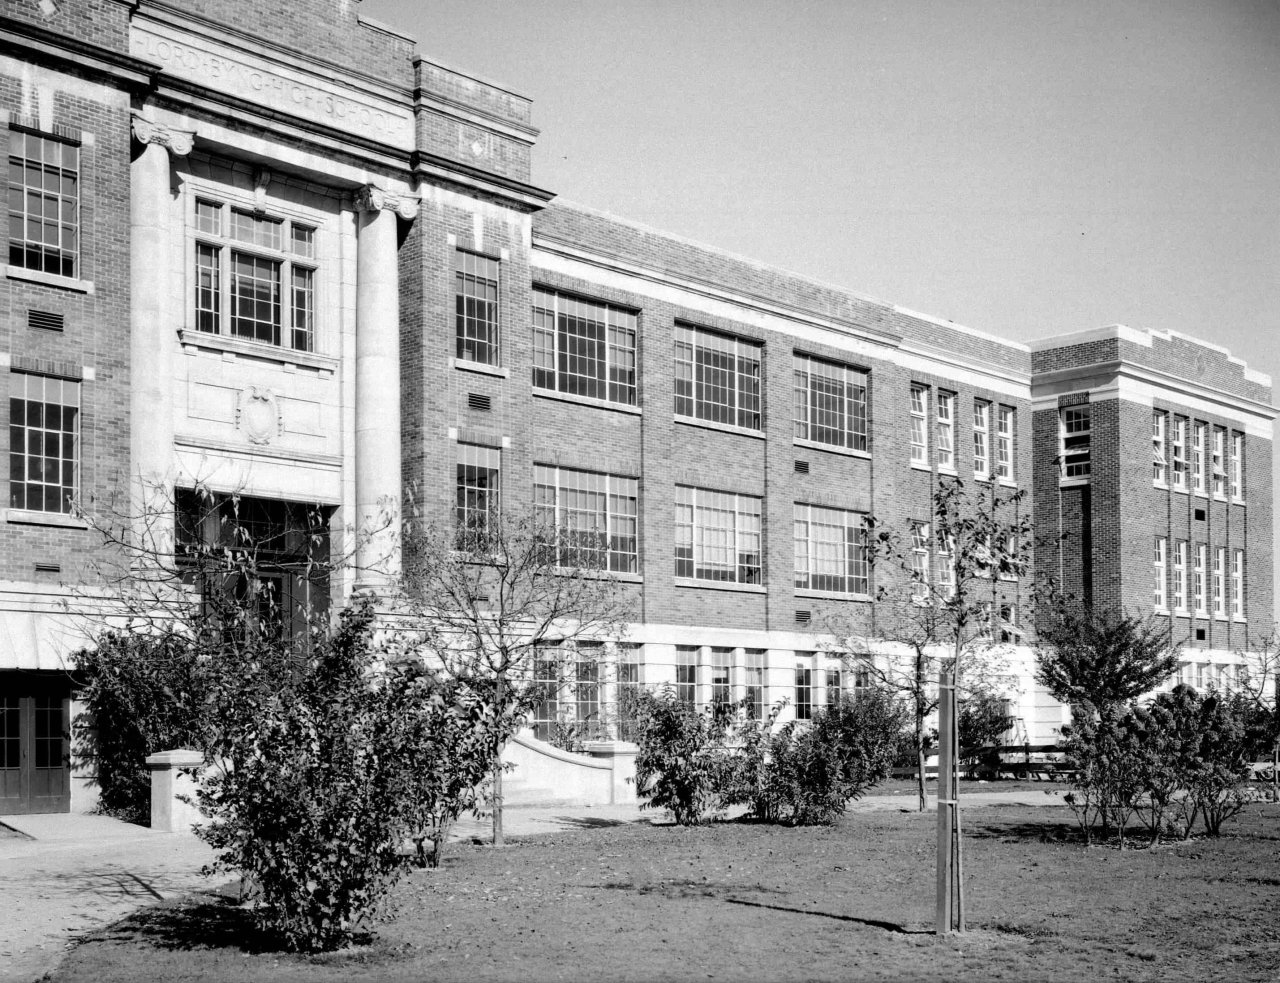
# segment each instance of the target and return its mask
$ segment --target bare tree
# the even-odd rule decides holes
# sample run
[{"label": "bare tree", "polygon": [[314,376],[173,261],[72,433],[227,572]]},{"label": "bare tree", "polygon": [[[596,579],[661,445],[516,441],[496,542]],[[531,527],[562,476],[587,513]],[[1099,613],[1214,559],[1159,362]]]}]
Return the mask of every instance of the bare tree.
[{"label": "bare tree", "polygon": [[1271,795],[1273,800],[1280,800],[1280,644],[1274,635],[1256,642],[1253,650],[1236,653],[1242,667],[1237,681],[1236,690],[1251,706],[1260,743],[1269,740],[1272,758],[1271,769]]},{"label": "bare tree", "polygon": [[[416,626],[426,632],[446,669],[492,679],[493,716],[515,721],[536,694],[533,671],[536,662],[551,648],[620,639],[631,617],[632,606],[624,586],[610,573],[610,542],[597,530],[570,532],[539,516],[504,514],[496,509],[476,512],[462,528],[416,527],[405,534],[404,559],[408,609]],[[496,847],[503,845],[501,750],[511,731],[496,733],[493,748],[493,840]]]},{"label": "bare tree", "polygon": [[1019,580],[1028,573],[1032,554],[1032,521],[1020,491],[1006,494],[985,486],[970,495],[958,479],[941,485],[933,495],[928,519],[909,520],[906,529],[895,529],[868,517],[865,548],[875,582],[874,603],[843,605],[823,620],[834,640],[829,646],[847,660],[853,673],[898,694],[909,705],[916,751],[919,810],[926,810],[925,769],[928,718],[938,707],[937,681],[939,670],[954,668],[958,683],[970,691],[989,692],[1006,677],[1005,655],[1020,635]]}]

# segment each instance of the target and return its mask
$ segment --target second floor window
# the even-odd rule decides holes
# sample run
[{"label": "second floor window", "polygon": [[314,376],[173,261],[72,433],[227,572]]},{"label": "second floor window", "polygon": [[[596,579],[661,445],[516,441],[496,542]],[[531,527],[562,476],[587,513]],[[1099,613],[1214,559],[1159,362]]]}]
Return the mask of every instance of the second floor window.
[{"label": "second floor window", "polygon": [[1215,498],[1224,499],[1226,495],[1226,470],[1225,466],[1226,432],[1224,428],[1214,427],[1212,431],[1212,451],[1211,462],[1212,490]]},{"label": "second floor window", "polygon": [[754,430],[761,430],[761,344],[754,342],[678,324],[675,330],[674,369],[675,415]]},{"label": "second floor window", "polygon": [[1168,485],[1168,464],[1166,454],[1166,446],[1167,414],[1162,411],[1153,411],[1152,426],[1153,484],[1163,486]]},{"label": "second floor window", "polygon": [[70,514],[78,486],[80,417],[80,382],[34,374],[14,372],[11,377],[10,416],[10,463],[9,508],[51,513]]},{"label": "second floor window", "polygon": [[487,540],[500,508],[500,482],[501,450],[461,442],[457,447],[456,484],[456,532],[459,546],[464,549],[481,548]]},{"label": "second floor window", "polygon": [[869,593],[869,565],[866,550],[866,532],[863,515],[852,511],[797,504],[794,513],[795,588],[864,595]]},{"label": "second floor window", "polygon": [[637,479],[535,464],[534,493],[535,507],[540,526],[545,530],[554,530],[558,551],[557,562],[563,566],[615,572],[635,573],[638,569],[637,526]]},{"label": "second floor window", "polygon": [[867,424],[867,373],[860,370],[811,358],[797,353],[794,357],[794,432],[796,438],[864,452],[868,449]]},{"label": "second floor window", "polygon": [[1187,433],[1188,421],[1181,417],[1175,417],[1173,427],[1173,437],[1171,446],[1172,454],[1172,487],[1179,490],[1186,490],[1187,463]]},{"label": "second floor window", "polygon": [[954,440],[954,411],[955,397],[953,393],[938,392],[936,401],[937,419],[937,462],[939,470],[955,471]]},{"label": "second floor window", "polygon": [[756,497],[682,486],[677,486],[675,504],[675,577],[682,578],[757,585],[762,583],[761,547],[762,500]]},{"label": "second floor window", "polygon": [[195,202],[195,328],[204,333],[219,334],[309,352],[315,349],[316,286],[315,226],[225,205],[213,200],[198,198]]},{"label": "second floor window", "polygon": [[1187,610],[1187,541],[1176,541],[1174,553],[1174,599],[1176,612],[1185,614]]},{"label": "second floor window", "polygon": [[1230,493],[1232,498],[1238,501],[1244,499],[1244,435],[1239,433],[1233,433],[1231,437],[1230,452]]},{"label": "second floor window", "polygon": [[914,465],[927,467],[929,463],[928,450],[927,390],[924,386],[912,385],[910,391],[910,462]]},{"label": "second floor window", "polygon": [[996,469],[997,477],[1002,481],[1012,481],[1014,477],[1014,442],[1015,408],[1007,406],[999,406],[998,411],[997,448],[997,462]]},{"label": "second floor window", "polygon": [[990,434],[991,404],[983,400],[975,400],[974,406],[973,429],[973,465],[975,478],[982,480],[988,479],[990,472]]},{"label": "second floor window", "polygon": [[629,405],[637,403],[636,364],[637,314],[601,302],[586,300],[535,287],[533,294],[534,387]]},{"label": "second floor window", "polygon": [[1197,494],[1206,494],[1205,442],[1206,436],[1206,425],[1197,421],[1193,427],[1192,460],[1192,466],[1194,490]]},{"label": "second floor window", "polygon": [[1165,537],[1156,537],[1154,547],[1153,572],[1153,595],[1154,607],[1159,610],[1166,610],[1168,606],[1167,601],[1167,555],[1168,543]]},{"label": "second floor window", "polygon": [[16,267],[67,277],[76,277],[79,242],[79,148],[75,143],[14,129],[9,131],[9,179],[8,184],[9,264]]},{"label": "second floor window", "polygon": [[456,357],[463,360],[494,366],[499,365],[499,260],[463,249],[457,249],[455,253]]}]

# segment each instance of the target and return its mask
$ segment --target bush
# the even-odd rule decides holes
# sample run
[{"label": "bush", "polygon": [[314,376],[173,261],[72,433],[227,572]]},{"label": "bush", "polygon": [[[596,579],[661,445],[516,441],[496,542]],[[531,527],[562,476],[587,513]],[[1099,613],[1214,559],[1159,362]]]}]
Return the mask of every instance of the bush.
[{"label": "bush", "polygon": [[735,704],[715,703],[700,712],[689,703],[678,698],[669,686],[655,693],[641,692],[636,700],[637,730],[636,785],[642,808],[665,808],[671,811],[677,823],[687,826],[703,823],[728,802],[726,797],[742,780],[734,776],[728,740],[739,707]]}]

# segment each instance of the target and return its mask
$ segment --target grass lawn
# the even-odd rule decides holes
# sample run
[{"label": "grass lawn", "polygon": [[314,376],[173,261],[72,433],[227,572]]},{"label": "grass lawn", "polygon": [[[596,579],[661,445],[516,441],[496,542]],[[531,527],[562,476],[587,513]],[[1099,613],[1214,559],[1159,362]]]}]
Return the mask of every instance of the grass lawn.
[{"label": "grass lawn", "polygon": [[220,896],[197,898],[147,909],[76,948],[51,979],[60,983],[118,980],[584,980],[1093,980],[1280,980],[1280,805],[1250,806],[1223,838],[1134,851],[1079,846],[1070,813],[1062,808],[999,806],[964,811],[968,935],[939,940],[933,934],[935,816],[932,812],[854,811],[832,829],[789,829],[743,822],[695,829],[640,825],[594,827],[516,842],[506,850],[454,845],[438,871],[414,871],[397,889],[398,912],[370,941],[341,953],[309,958],[274,952],[254,934],[248,914]]}]

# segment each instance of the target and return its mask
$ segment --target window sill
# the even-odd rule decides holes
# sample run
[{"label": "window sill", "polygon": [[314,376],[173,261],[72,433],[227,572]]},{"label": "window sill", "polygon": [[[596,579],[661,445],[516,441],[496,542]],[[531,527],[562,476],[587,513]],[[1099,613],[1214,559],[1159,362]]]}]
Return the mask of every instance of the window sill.
[{"label": "window sill", "polygon": [[574,577],[590,580],[610,580],[623,583],[643,583],[643,575],[637,573],[612,571],[569,567],[556,567],[554,572],[558,576]]},{"label": "window sill", "polygon": [[1181,617],[1191,617],[1190,610],[1183,608],[1175,609],[1172,613],[1174,616]]},{"label": "window sill", "polygon": [[910,467],[914,470],[926,472],[931,472],[932,470],[931,466],[925,463],[910,461]]},{"label": "window sill", "polygon": [[958,477],[958,473],[954,468],[946,467],[939,465],[937,469],[938,474],[941,475],[951,477]]},{"label": "window sill", "polygon": [[869,594],[837,592],[803,588],[795,588],[794,593],[797,598],[808,598],[842,600],[861,602],[871,602],[872,598]]},{"label": "window sill", "polygon": [[989,473],[975,471],[973,475],[973,481],[984,484],[991,484],[992,479]]},{"label": "window sill", "polygon": [[11,523],[81,529],[88,529],[88,523],[83,520],[72,515],[21,509],[10,508],[5,511],[5,521]]},{"label": "window sill", "polygon": [[765,441],[765,435],[762,431],[741,427],[735,425],[719,423],[686,416],[676,415],[674,418],[676,423],[729,433],[735,434]]},{"label": "window sill", "polygon": [[1247,504],[1245,499],[1241,498],[1231,498],[1231,504],[1242,506],[1244,506]]},{"label": "window sill", "polygon": [[313,353],[301,352],[270,345],[233,338],[224,335],[181,329],[178,333],[183,348],[190,352],[200,349],[276,363],[284,366],[303,367],[332,375],[337,371],[339,359]]},{"label": "window sill", "polygon": [[1153,608],[1153,614],[1163,616],[1170,616],[1171,612],[1167,607],[1155,606]]},{"label": "window sill", "polygon": [[1188,494],[1188,489],[1184,487],[1180,487],[1176,485],[1172,486],[1172,491],[1177,493],[1184,494]]},{"label": "window sill", "polygon": [[793,438],[793,445],[840,455],[869,460],[871,459],[871,453],[803,438]]},{"label": "window sill", "polygon": [[1228,623],[1229,621],[1228,617],[1224,614],[1215,613],[1213,617],[1213,621],[1219,622]]},{"label": "window sill", "polygon": [[998,482],[1001,487],[1012,488],[1016,489],[1018,486],[1015,480],[1008,478],[999,478]]},{"label": "window sill", "polygon": [[1233,615],[1231,619],[1232,623],[1241,624],[1247,624],[1247,618]]},{"label": "window sill", "polygon": [[92,295],[96,292],[94,282],[71,277],[31,270],[7,264],[4,268],[6,278],[28,281],[44,285]]},{"label": "window sill", "polygon": [[1194,492],[1194,497],[1203,499],[1208,500],[1209,496],[1207,492],[1198,490]]},{"label": "window sill", "polygon": [[716,590],[760,594],[764,594],[768,591],[763,585],[741,584],[735,582],[715,581],[692,578],[675,577],[675,586],[685,588],[702,588]]},{"label": "window sill", "polygon": [[1170,486],[1166,483],[1159,482],[1153,481],[1153,488],[1159,490],[1168,492],[1170,490]]},{"label": "window sill", "polygon": [[1217,494],[1212,495],[1214,501],[1226,503],[1228,500],[1225,495]]},{"label": "window sill", "polygon": [[1091,482],[1091,475],[1082,477],[1060,478],[1059,483],[1060,487],[1072,487],[1089,485]]},{"label": "window sill", "polygon": [[503,378],[509,378],[510,370],[488,364],[452,357],[449,361],[450,367],[461,370]]},{"label": "window sill", "polygon": [[592,397],[588,397],[535,387],[531,390],[535,397],[554,400],[635,415],[643,415],[640,407]]}]

